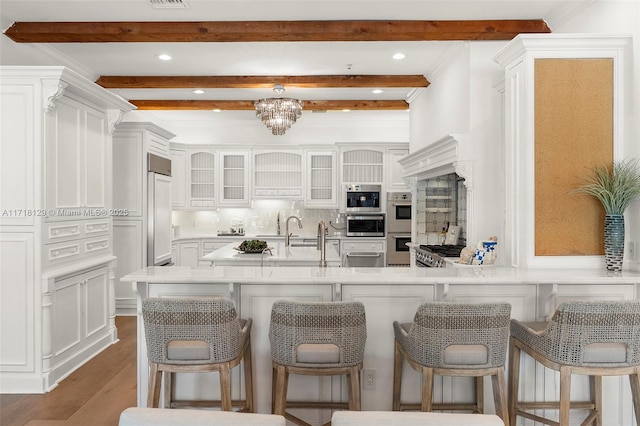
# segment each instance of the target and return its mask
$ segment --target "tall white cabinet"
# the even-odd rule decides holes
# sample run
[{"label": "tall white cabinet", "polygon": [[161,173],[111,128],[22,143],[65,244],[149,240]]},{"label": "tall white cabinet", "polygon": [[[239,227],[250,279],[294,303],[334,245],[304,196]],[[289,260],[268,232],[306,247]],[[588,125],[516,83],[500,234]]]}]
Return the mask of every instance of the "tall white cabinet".
[{"label": "tall white cabinet", "polygon": [[[116,126],[113,136],[113,206],[115,215],[113,219],[114,245],[114,254],[117,258],[117,265],[115,271],[115,301],[117,314],[136,314],[136,296],[132,288],[119,282],[122,276],[141,269],[147,266],[148,209],[147,200],[147,176],[148,172],[147,159],[149,153],[169,159],[169,140],[173,138],[174,134],[150,122],[122,122]],[[177,167],[176,173],[184,173],[184,168]],[[174,172],[172,163],[172,180]]]},{"label": "tall white cabinet", "polygon": [[115,257],[112,252],[111,144],[114,126],[133,105],[64,67],[0,67],[0,167],[2,174],[0,193],[0,393],[42,393],[50,390],[64,377],[116,340],[113,270]]}]

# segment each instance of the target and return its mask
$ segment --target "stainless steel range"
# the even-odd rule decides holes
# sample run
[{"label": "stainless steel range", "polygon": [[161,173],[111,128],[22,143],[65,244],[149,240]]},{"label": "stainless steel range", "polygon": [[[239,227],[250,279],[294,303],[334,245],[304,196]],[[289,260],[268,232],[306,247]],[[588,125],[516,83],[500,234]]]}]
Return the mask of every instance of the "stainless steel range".
[{"label": "stainless steel range", "polygon": [[416,266],[421,267],[446,267],[447,265],[446,258],[458,258],[462,249],[466,246],[462,245],[421,245],[415,249],[415,256]]}]

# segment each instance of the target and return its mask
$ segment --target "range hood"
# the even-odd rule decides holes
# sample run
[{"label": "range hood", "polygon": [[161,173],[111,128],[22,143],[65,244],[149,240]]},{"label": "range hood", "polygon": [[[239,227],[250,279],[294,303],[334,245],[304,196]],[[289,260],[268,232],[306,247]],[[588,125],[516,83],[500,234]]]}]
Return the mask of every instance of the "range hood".
[{"label": "range hood", "polygon": [[471,161],[461,161],[459,158],[459,142],[454,135],[448,135],[435,141],[427,146],[409,154],[399,160],[399,164],[403,167],[404,171],[402,177],[409,183],[444,175],[451,173],[455,173],[465,179],[465,186],[469,189],[472,183],[473,166]]}]

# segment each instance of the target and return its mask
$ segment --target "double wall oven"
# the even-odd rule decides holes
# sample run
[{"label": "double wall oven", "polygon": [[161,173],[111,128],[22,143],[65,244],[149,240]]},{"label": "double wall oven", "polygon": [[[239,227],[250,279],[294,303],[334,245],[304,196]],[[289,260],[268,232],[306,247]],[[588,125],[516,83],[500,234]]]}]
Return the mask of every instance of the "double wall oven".
[{"label": "double wall oven", "polygon": [[387,266],[408,266],[410,263],[410,249],[406,244],[411,242],[411,238],[412,200],[411,193],[399,192],[387,193]]}]

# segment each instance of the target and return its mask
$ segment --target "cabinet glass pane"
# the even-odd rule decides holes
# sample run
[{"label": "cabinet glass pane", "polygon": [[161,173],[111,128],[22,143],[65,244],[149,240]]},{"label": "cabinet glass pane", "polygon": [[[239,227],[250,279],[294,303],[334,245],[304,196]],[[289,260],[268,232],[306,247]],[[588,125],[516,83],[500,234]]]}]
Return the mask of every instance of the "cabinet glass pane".
[{"label": "cabinet glass pane", "polygon": [[224,199],[229,200],[243,200],[244,198],[244,187],[224,187]]},{"label": "cabinet glass pane", "polygon": [[213,154],[206,152],[191,153],[191,198],[214,198],[215,190],[215,157]]},{"label": "cabinet glass pane", "polygon": [[232,169],[230,170],[224,170],[224,186],[244,186],[244,170],[238,170]]},{"label": "cabinet glass pane", "polygon": [[315,155],[311,157],[311,168],[326,168],[330,169],[332,166],[332,156],[328,155]]},{"label": "cabinet glass pane", "polygon": [[224,158],[224,168],[232,168],[243,169],[244,167],[244,156],[242,155],[225,155]]}]

